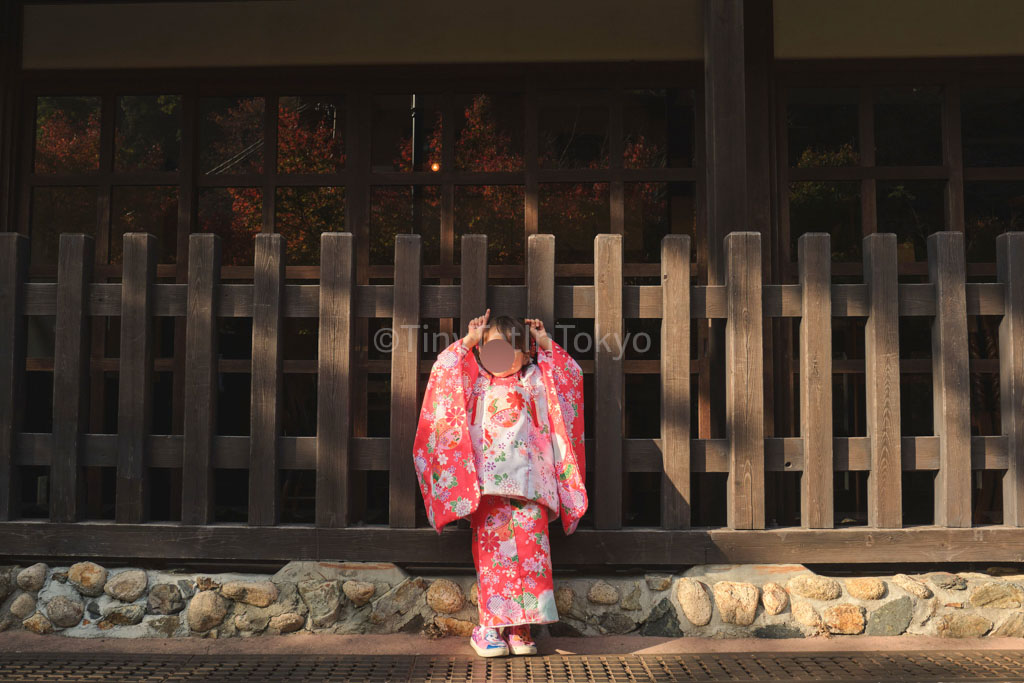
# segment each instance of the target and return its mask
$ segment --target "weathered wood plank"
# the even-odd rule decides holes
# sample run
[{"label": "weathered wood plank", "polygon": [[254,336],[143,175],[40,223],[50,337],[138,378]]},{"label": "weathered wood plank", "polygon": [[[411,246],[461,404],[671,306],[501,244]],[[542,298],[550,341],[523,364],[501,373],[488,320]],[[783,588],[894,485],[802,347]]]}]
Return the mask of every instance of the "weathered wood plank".
[{"label": "weathered wood plank", "polygon": [[323,527],[341,527],[348,526],[351,417],[351,390],[353,299],[354,287],[354,247],[352,233],[327,232],[321,235],[321,262],[319,315],[316,469],[316,525]]},{"label": "weathered wood plank", "polygon": [[467,333],[469,321],[476,317],[483,315],[487,308],[487,281],[488,275],[487,234],[468,234],[461,237],[461,269],[459,315],[462,336]]},{"label": "weathered wood plank", "polygon": [[115,517],[118,523],[138,523],[146,519],[148,496],[148,466],[146,452],[146,440],[151,430],[152,416],[152,368],[154,337],[152,330],[153,285],[156,271],[158,242],[156,236],[146,233],[125,233],[123,237],[123,260],[118,407],[118,459],[116,484]]},{"label": "weathered wood plank", "polygon": [[595,238],[594,282],[595,294],[595,372],[594,389],[595,421],[596,455],[594,473],[595,494],[593,503],[595,510],[595,526],[600,529],[619,529],[622,525],[623,462],[622,451],[623,419],[623,371],[622,362],[624,338],[622,307],[622,235],[601,234]]},{"label": "weathered wood plank", "polygon": [[690,236],[674,234],[663,237],[661,250],[663,316],[661,326],[661,423],[660,432],[662,475],[661,521],[664,529],[687,529],[691,525],[690,401]]},{"label": "weathered wood plank", "polygon": [[1024,526],[1024,232],[1010,232],[998,236],[996,240],[997,254],[997,279],[1005,287],[1005,309],[999,327],[1001,433],[1007,438],[1007,471],[1003,478],[1003,525],[1017,527]]},{"label": "weathered wood plank", "polygon": [[553,336],[555,329],[555,287],[554,283],[555,261],[555,236],[550,234],[536,234],[528,236],[527,261],[527,280],[528,296],[527,317],[541,319],[547,331]]},{"label": "weathered wood plank", "polygon": [[760,233],[734,231],[725,237],[726,264],[727,316],[725,329],[726,363],[726,430],[729,447],[730,470],[727,487],[727,526],[733,529],[763,529],[765,525],[764,484],[764,401],[762,322],[762,291]]},{"label": "weathered wood plank", "polygon": [[250,392],[250,446],[248,524],[259,526],[277,524],[280,510],[279,463],[279,443],[283,381],[282,358],[282,323],[285,276],[284,240],[280,234],[262,233],[256,236],[254,268],[252,336],[252,370]]},{"label": "weathered wood plank", "polygon": [[20,480],[16,463],[17,435],[21,429],[24,404],[25,339],[26,281],[29,261],[29,240],[25,235],[9,232],[0,234],[0,330],[6,330],[0,337],[0,521],[18,517],[18,495]]},{"label": "weathered wood plank", "polygon": [[874,233],[863,238],[864,270],[868,294],[868,314],[865,331],[865,369],[867,420],[867,432],[871,445],[871,471],[868,477],[868,522],[871,527],[896,528],[902,527],[900,381],[899,364],[897,259],[896,235],[889,233]]},{"label": "weathered wood plank", "polygon": [[421,239],[419,235],[401,234],[396,236],[395,249],[395,270],[392,360],[390,422],[389,521],[390,527],[407,528],[415,526],[416,496],[417,483],[413,466],[412,453],[418,414],[418,362],[420,342],[420,311]]},{"label": "weathered wood plank", "polygon": [[963,232],[944,231],[930,234],[927,241],[929,276],[934,287],[936,315],[932,323],[932,365],[934,433],[939,439],[939,469],[935,479],[934,522],[937,526],[970,527],[972,523],[971,497],[970,400],[969,360],[965,285],[966,271]]},{"label": "weathered wood plank", "polygon": [[832,442],[833,425],[832,408],[831,282],[830,239],[829,233],[806,233],[798,239],[799,275],[802,299],[799,333],[800,353],[800,418],[804,457],[801,481],[801,525],[805,528],[832,528],[834,524],[834,472]]},{"label": "weathered wood plank", "polygon": [[79,477],[81,460],[81,437],[88,429],[89,365],[89,318],[87,312],[87,296],[94,258],[94,242],[90,235],[64,233],[59,236],[57,303],[55,330],[53,392],[53,457],[50,467],[50,520],[56,522],[74,522],[80,517],[82,485]]},{"label": "weathered wood plank", "polygon": [[182,522],[186,524],[208,524],[214,522],[213,461],[213,443],[216,427],[217,403],[217,298],[221,260],[221,244],[219,236],[209,233],[196,233],[189,236],[188,286],[186,328],[185,377],[183,423],[184,453],[182,461]]}]

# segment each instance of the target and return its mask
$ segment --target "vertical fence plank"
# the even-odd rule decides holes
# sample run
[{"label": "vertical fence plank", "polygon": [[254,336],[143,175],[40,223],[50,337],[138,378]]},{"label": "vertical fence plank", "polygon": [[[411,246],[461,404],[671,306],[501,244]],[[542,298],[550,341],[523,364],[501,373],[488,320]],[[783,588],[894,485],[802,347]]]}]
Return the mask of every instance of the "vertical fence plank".
[{"label": "vertical fence plank", "polygon": [[342,527],[348,525],[350,440],[351,428],[351,381],[354,262],[353,237],[351,233],[329,232],[321,235],[318,365],[317,429],[316,456],[317,480],[316,489],[316,517],[318,527]]},{"label": "vertical fence plank", "polygon": [[537,234],[528,236],[527,261],[528,317],[541,319],[550,336],[554,337],[554,283],[555,261],[555,236],[550,234]]},{"label": "vertical fence plank", "polygon": [[182,493],[182,522],[186,524],[208,524],[214,521],[213,469],[212,450],[216,424],[218,371],[217,364],[217,324],[216,295],[218,290],[221,261],[221,242],[219,236],[209,233],[197,233],[189,236],[183,426]]},{"label": "vertical fence plank", "polygon": [[753,232],[733,232],[725,237],[727,303],[726,340],[726,421],[730,471],[728,475],[727,525],[734,529],[765,529],[764,476],[764,409],[762,319],[762,278],[760,244],[760,234]]},{"label": "vertical fence plank", "polygon": [[660,437],[663,463],[661,514],[662,526],[667,529],[687,529],[691,526],[690,413],[691,404],[690,389],[690,236],[673,234],[665,236],[662,241],[661,260],[662,319],[661,324],[661,422]]},{"label": "vertical fence plank", "polygon": [[390,487],[389,526],[407,528],[415,526],[416,482],[412,459],[412,452],[418,413],[418,368],[420,333],[420,303],[421,239],[419,235],[401,234],[396,236],[394,300],[392,325],[393,329],[390,432]]},{"label": "vertical fence plank", "polygon": [[595,284],[595,314],[594,329],[595,375],[594,384],[596,456],[594,478],[596,493],[595,526],[599,529],[620,529],[622,524],[623,464],[623,355],[622,262],[622,235],[601,234],[595,238],[594,280]]},{"label": "vertical fence plank", "polygon": [[898,289],[896,236],[891,233],[873,233],[863,238],[864,276],[868,293],[868,315],[865,331],[865,366],[867,429],[871,452],[871,468],[868,478],[868,522],[870,526],[884,528],[900,528],[902,524],[902,492],[900,388],[898,328]]},{"label": "vertical fence plank", "polygon": [[801,318],[799,323],[800,431],[803,442],[804,463],[801,478],[801,525],[805,528],[832,528],[834,524],[834,499],[833,492],[834,474],[833,451],[831,308],[831,268],[830,236],[826,233],[806,233],[798,239],[799,278],[802,294]]},{"label": "vertical fence plank", "polygon": [[935,288],[936,314],[932,324],[932,350],[933,412],[935,435],[939,437],[939,469],[935,477],[934,524],[947,527],[970,527],[972,522],[971,507],[971,484],[969,362],[966,301],[964,236],[962,232],[945,231],[931,234],[927,241],[930,280]]},{"label": "vertical fence plank", "polygon": [[1003,524],[1007,526],[1024,526],[1024,232],[1009,232],[996,237],[998,281],[1004,285],[1005,312],[999,326],[1000,394],[1001,431],[1007,440],[1007,470],[1003,478]]},{"label": "vertical fence plank", "polygon": [[53,384],[53,446],[50,474],[50,520],[56,522],[74,522],[81,516],[81,482],[79,478],[81,457],[81,435],[87,431],[89,383],[89,350],[88,285],[91,279],[94,250],[93,237],[81,234],[60,234],[59,241]]},{"label": "vertical fence plank", "polygon": [[283,381],[282,372],[282,328],[285,276],[284,241],[281,234],[263,233],[256,235],[254,270],[252,336],[251,406],[248,523],[255,526],[276,524],[279,516],[280,496],[278,458]]},{"label": "vertical fence plank", "polygon": [[15,458],[16,436],[21,427],[24,401],[25,340],[24,291],[29,259],[29,239],[23,235],[11,232],[0,234],[0,330],[5,330],[0,335],[0,522],[17,517],[19,479]]},{"label": "vertical fence plank", "polygon": [[152,412],[151,394],[152,382],[153,336],[152,332],[153,292],[157,255],[157,237],[147,233],[125,233],[123,240],[123,258],[118,405],[118,457],[115,506],[115,516],[118,523],[138,523],[145,520],[148,497],[148,477],[145,447],[151,426]]},{"label": "vertical fence plank", "polygon": [[460,312],[461,335],[468,333],[468,324],[470,320],[483,314],[487,307],[487,284],[488,272],[487,249],[487,234],[469,234],[461,236]]}]

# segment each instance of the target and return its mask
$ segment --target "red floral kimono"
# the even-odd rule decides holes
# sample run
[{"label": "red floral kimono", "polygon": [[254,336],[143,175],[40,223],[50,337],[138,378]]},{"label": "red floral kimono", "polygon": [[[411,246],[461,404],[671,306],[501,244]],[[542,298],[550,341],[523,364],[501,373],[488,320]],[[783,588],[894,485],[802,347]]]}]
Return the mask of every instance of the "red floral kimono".
[{"label": "red floral kimono", "polygon": [[560,516],[566,534],[573,532],[587,507],[582,407],[582,373],[578,364],[553,341],[551,351],[539,350],[537,362],[506,378],[495,378],[480,367],[475,356],[458,341],[440,353],[430,373],[414,445],[414,461],[429,520],[438,532],[450,521],[467,516],[473,529],[473,554],[478,576],[478,602],[482,626],[502,626],[556,621],[547,523]]}]

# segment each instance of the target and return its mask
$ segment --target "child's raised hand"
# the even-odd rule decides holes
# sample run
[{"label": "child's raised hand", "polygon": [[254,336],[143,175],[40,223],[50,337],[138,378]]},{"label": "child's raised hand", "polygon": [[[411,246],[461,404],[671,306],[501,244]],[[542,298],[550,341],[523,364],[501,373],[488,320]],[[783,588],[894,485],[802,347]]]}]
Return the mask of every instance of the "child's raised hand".
[{"label": "child's raised hand", "polygon": [[539,319],[525,319],[525,322],[529,327],[531,335],[539,348],[545,351],[551,351],[551,339],[545,330],[543,321]]},{"label": "child's raised hand", "polygon": [[463,345],[467,348],[471,348],[480,342],[488,326],[488,322],[491,309],[487,308],[484,315],[474,318],[469,322],[467,334],[463,339]]}]

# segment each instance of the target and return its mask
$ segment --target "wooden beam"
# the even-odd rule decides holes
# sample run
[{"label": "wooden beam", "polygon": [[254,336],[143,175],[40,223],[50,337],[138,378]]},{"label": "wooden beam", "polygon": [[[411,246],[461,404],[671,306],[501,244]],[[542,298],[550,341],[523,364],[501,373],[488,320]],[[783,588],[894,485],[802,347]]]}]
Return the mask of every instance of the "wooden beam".
[{"label": "wooden beam", "polygon": [[541,319],[546,329],[554,339],[555,325],[555,267],[555,236],[550,234],[530,234],[527,239],[527,317]]},{"label": "wooden beam", "polygon": [[687,529],[691,523],[691,420],[690,286],[690,237],[686,235],[667,235],[663,238],[661,251],[663,314],[661,328],[661,361],[660,365],[661,411],[660,439],[662,452],[661,513],[662,527],[668,529]]},{"label": "wooden beam", "polygon": [[279,444],[283,382],[282,359],[282,322],[284,305],[285,263],[284,239],[281,234],[257,234],[255,247],[252,324],[252,368],[250,394],[250,445],[248,523],[252,525],[273,525],[278,523],[280,509],[279,464]]},{"label": "wooden beam", "polygon": [[487,243],[487,234],[466,234],[461,237],[461,274],[459,294],[459,313],[461,334],[465,335],[468,331],[469,321],[476,317],[483,315],[488,306],[487,295],[488,264]]},{"label": "wooden beam", "polygon": [[1003,478],[1003,523],[1008,526],[1024,527],[1024,231],[1000,234],[996,239],[998,280],[1005,288],[1005,311],[999,326],[1000,397],[1001,433],[1007,438],[1007,470]]},{"label": "wooden beam", "polygon": [[417,484],[412,456],[417,420],[419,414],[418,363],[421,336],[420,315],[421,235],[401,234],[396,236],[395,255],[394,313],[392,318],[391,383],[389,502],[389,525],[396,528],[410,528],[415,526],[417,498],[416,494]]},{"label": "wooden beam", "polygon": [[116,486],[115,516],[118,523],[139,523],[146,519],[148,512],[148,470],[146,443],[152,425],[152,377],[154,337],[152,333],[153,301],[153,287],[156,270],[158,242],[156,236],[146,233],[130,232],[123,235],[123,272],[121,288],[121,314],[118,404],[118,456]]},{"label": "wooden beam", "polygon": [[725,327],[726,363],[726,423],[730,465],[727,488],[727,526],[733,529],[765,529],[764,470],[764,407],[761,268],[760,234],[752,232],[733,232],[726,237],[727,318]]},{"label": "wooden beam", "polygon": [[209,233],[196,233],[189,236],[188,263],[188,294],[186,320],[186,343],[184,383],[183,430],[184,448],[182,462],[182,522],[188,524],[206,524],[214,522],[213,443],[216,430],[218,365],[217,360],[217,298],[221,260],[221,242],[219,236]]},{"label": "wooden beam", "polygon": [[93,239],[90,235],[65,233],[59,236],[57,299],[55,330],[53,387],[53,440],[54,454],[50,468],[50,520],[57,522],[72,522],[80,518],[82,485],[80,475],[82,435],[88,432],[89,362],[89,319],[87,311],[87,296],[94,258]]},{"label": "wooden beam", "polygon": [[7,331],[0,335],[0,521],[18,517],[18,494],[20,482],[16,460],[17,433],[21,431],[24,403],[25,341],[25,281],[27,277],[29,258],[29,238],[16,232],[0,233],[0,329]]},{"label": "wooden beam", "polygon": [[323,527],[345,527],[349,521],[349,475],[350,465],[352,338],[354,286],[354,241],[351,233],[326,232],[321,235],[321,267],[319,315],[316,469],[316,525]]},{"label": "wooden beam", "polygon": [[868,314],[865,330],[865,367],[867,434],[871,441],[871,471],[868,477],[868,522],[871,527],[898,528],[902,526],[900,382],[898,324],[899,320],[896,247],[896,236],[891,233],[874,233],[863,238],[864,273],[868,291]]},{"label": "wooden beam", "polygon": [[831,290],[830,236],[826,233],[805,233],[798,242],[799,276],[802,296],[799,334],[800,352],[800,433],[803,440],[804,464],[801,480],[801,525],[805,528],[830,528],[834,526],[834,488],[832,395]]},{"label": "wooden beam", "polygon": [[595,238],[595,295],[594,332],[595,373],[594,388],[596,455],[594,473],[595,493],[592,504],[595,508],[595,526],[600,529],[617,529],[622,527],[623,465],[622,451],[624,390],[622,358],[624,354],[624,324],[622,312],[622,235],[601,234]]},{"label": "wooden beam", "polygon": [[928,236],[927,243],[930,280],[935,288],[936,314],[932,323],[932,366],[934,434],[939,437],[940,468],[935,479],[934,522],[938,526],[967,527],[972,525],[970,391],[964,238],[963,232],[937,232]]}]

